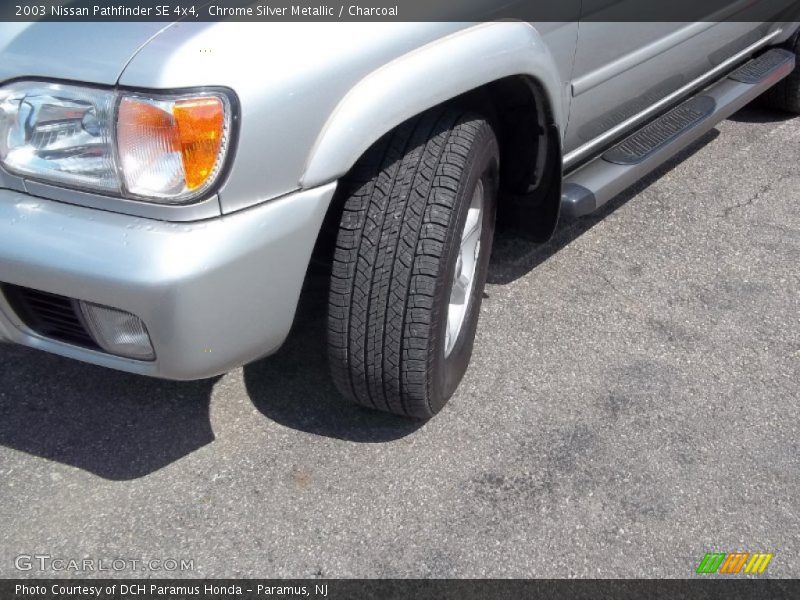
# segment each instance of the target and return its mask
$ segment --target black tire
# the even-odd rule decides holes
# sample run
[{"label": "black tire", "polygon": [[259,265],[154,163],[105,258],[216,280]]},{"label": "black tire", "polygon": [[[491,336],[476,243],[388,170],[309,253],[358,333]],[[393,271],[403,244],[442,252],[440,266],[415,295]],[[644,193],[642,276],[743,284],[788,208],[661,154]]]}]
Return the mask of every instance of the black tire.
[{"label": "black tire", "polygon": [[787,46],[790,51],[794,52],[796,59],[796,64],[792,73],[762,95],[759,99],[759,103],[764,107],[777,110],[798,114],[800,114],[800,32],[797,32]]},{"label": "black tire", "polygon": [[[342,394],[360,405],[423,420],[436,414],[453,394],[467,368],[472,350],[494,232],[499,162],[498,144],[489,122],[474,113],[450,107],[432,109],[396,128],[369,149],[339,186],[345,202],[334,253],[328,311],[328,347],[333,379]],[[462,233],[478,182],[483,186],[483,209],[472,290],[459,335],[445,358],[446,317]]]}]

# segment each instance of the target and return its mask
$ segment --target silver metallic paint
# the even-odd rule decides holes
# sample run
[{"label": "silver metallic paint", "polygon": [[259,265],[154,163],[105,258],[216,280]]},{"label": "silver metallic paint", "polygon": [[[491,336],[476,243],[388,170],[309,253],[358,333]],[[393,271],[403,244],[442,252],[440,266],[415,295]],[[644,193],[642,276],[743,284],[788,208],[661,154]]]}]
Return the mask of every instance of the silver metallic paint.
[{"label": "silver metallic paint", "polygon": [[[645,109],[628,118],[616,125],[607,129],[603,133],[566,153],[563,159],[565,170],[570,168],[584,159],[591,156],[614,139],[651,118],[666,107],[723,74],[737,64],[758,50],[778,41],[783,35],[782,28],[776,28],[741,51],[729,57],[721,63],[700,74],[677,89],[665,95],[656,102],[648,105]],[[570,123],[570,129],[578,127]]]},{"label": "silver metallic paint", "polygon": [[178,23],[147,44],[132,60],[120,78],[119,85],[157,89],[217,85],[234,89],[240,100],[240,137],[228,176],[218,191],[223,212],[229,213],[298,189],[309,151],[332,110],[343,96],[366,74],[395,58],[463,26],[455,23],[439,24],[419,23],[406,25],[351,23]]},{"label": "silver metallic paint", "polygon": [[566,119],[569,97],[565,93],[578,26],[576,22],[543,24],[541,33],[531,24],[516,22],[484,23],[178,23],[152,40],[129,63],[119,81],[121,86],[159,89],[217,84],[235,90],[241,103],[240,139],[228,178],[218,192],[224,214],[289,192],[329,182],[344,174],[367,147],[399,122],[458,94],[510,74],[528,74],[541,81],[559,116]]},{"label": "silver metallic paint", "polygon": [[[579,32],[578,23],[301,23],[295,24],[175,23],[70,24],[70,36],[63,36],[63,25],[52,23],[0,24],[0,82],[23,77],[55,78],[88,83],[157,90],[202,86],[224,86],[234,90],[240,102],[240,136],[229,172],[218,192],[195,206],[166,209],[24,181],[0,171],[0,280],[121,308],[142,317],[152,336],[158,358],[154,363],[123,359],[42,338],[21,325],[0,298],[0,338],[109,367],[166,378],[191,379],[212,376],[276,350],[288,333],[314,241],[335,188],[335,182],[370,144],[401,121],[437,103],[506,75],[527,75],[541,84],[569,152],[585,142],[567,134],[567,123],[592,122],[643,85],[708,71],[700,61],[686,65],[687,48],[678,38],[650,40],[672,50],[661,54],[635,48],[620,60],[620,48],[631,43],[590,27]],[[710,57],[729,41],[725,35],[706,37],[706,32],[724,30],[705,26],[678,35],[703,42],[703,56]],[[642,78],[646,68],[659,68],[663,73]],[[774,43],[789,36],[786,30],[770,40]],[[636,125],[631,120],[615,136]],[[117,213],[134,212],[149,219]]]},{"label": "silver metallic paint", "polygon": [[150,333],[158,360],[143,362],[109,356],[40,337],[20,324],[6,305],[0,308],[0,326],[11,341],[85,361],[138,373],[173,379],[198,379],[216,375],[278,349],[289,331],[312,248],[336,184],[301,192],[224,217],[190,224],[166,223],[35,198],[16,192],[0,189],[0,281],[46,291],[126,310],[143,319]]},{"label": "silver metallic paint", "polygon": [[188,222],[202,220],[221,216],[221,211],[217,194],[204,197],[201,201],[183,205],[177,205],[159,204],[123,198],[114,198],[83,191],[69,189],[26,179],[24,183],[24,191],[34,196],[55,200],[71,204],[126,214],[151,219],[176,222]]},{"label": "silver metallic paint", "polygon": [[701,137],[721,121],[736,112],[790,73],[794,65],[787,65],[775,71],[763,81],[756,84],[744,84],[725,77],[703,91],[702,95],[713,98],[716,105],[713,113],[689,131],[657,151],[640,163],[633,165],[621,165],[607,162],[601,156],[578,169],[565,178],[562,211],[569,217],[579,217],[592,212],[610,200],[657,167]]},{"label": "silver metallic paint", "polygon": [[101,23],[76,22],[67,24],[52,22],[0,22],[0,82],[20,78],[56,78],[78,82],[113,85],[133,55],[157,34],[170,27],[170,23],[127,22]]},{"label": "silver metallic paint", "polygon": [[[565,123],[567,107],[562,104],[562,90],[568,76],[559,69],[554,54],[561,49],[551,47],[534,27],[527,23],[514,22],[480,24],[442,38],[386,64],[371,73],[355,85],[332,112],[312,150],[300,183],[302,187],[311,187],[338,177],[347,172],[357,159],[378,137],[414,115],[456,96],[490,82],[512,75],[528,75],[540,83],[551,106],[557,123]],[[453,57],[459,57],[459,63],[469,68],[454,68]],[[571,28],[575,24],[561,24]]]}]

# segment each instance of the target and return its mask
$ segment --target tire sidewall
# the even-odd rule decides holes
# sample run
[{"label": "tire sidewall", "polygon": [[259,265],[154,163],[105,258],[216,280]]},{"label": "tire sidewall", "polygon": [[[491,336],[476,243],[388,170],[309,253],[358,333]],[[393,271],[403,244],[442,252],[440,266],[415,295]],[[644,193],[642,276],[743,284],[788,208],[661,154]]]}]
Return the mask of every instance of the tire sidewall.
[{"label": "tire sidewall", "polygon": [[[437,413],[456,390],[467,369],[472,353],[485,282],[487,275],[494,233],[499,175],[499,149],[497,141],[488,123],[484,122],[469,152],[464,171],[456,193],[455,208],[456,216],[448,229],[447,237],[443,251],[445,268],[439,273],[436,285],[429,360],[431,377],[429,398],[431,411]],[[480,179],[483,180],[486,192],[482,217],[480,249],[467,311],[457,339],[449,355],[445,356],[447,312],[459,250],[460,237],[466,221],[473,194]]]}]

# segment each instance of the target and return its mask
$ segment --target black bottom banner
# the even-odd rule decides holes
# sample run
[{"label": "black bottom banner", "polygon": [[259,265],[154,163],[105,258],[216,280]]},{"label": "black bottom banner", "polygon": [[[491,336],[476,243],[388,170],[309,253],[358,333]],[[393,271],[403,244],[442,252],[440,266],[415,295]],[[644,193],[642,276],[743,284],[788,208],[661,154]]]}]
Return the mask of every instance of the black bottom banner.
[{"label": "black bottom banner", "polygon": [[342,600],[379,599],[449,600],[518,599],[527,598],[593,600],[607,598],[656,599],[713,598],[758,600],[800,598],[800,580],[741,579],[737,580],[715,578],[686,580],[423,580],[406,579],[400,580],[195,580],[103,580],[99,579],[67,580],[44,579],[34,580],[0,580],[0,600],[108,600],[115,599],[172,600],[194,599],[199,600],[252,600],[301,598]]}]

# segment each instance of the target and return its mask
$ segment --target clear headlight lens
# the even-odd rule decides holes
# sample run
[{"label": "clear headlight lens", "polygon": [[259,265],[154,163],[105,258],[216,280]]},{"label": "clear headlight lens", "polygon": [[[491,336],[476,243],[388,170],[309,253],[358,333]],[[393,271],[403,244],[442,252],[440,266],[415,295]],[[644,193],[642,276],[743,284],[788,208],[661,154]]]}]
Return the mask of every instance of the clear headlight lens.
[{"label": "clear headlight lens", "polygon": [[183,203],[199,197],[212,186],[223,166],[230,136],[231,118],[230,104],[225,94],[208,92],[168,95],[151,95],[95,89],[54,83],[18,82],[0,89],[0,161],[9,172],[39,180],[76,188],[169,204]]},{"label": "clear headlight lens", "polygon": [[50,84],[18,83],[0,89],[0,158],[7,169],[12,172],[81,188],[118,193],[119,187],[113,157],[112,128],[115,96],[111,92]]}]

